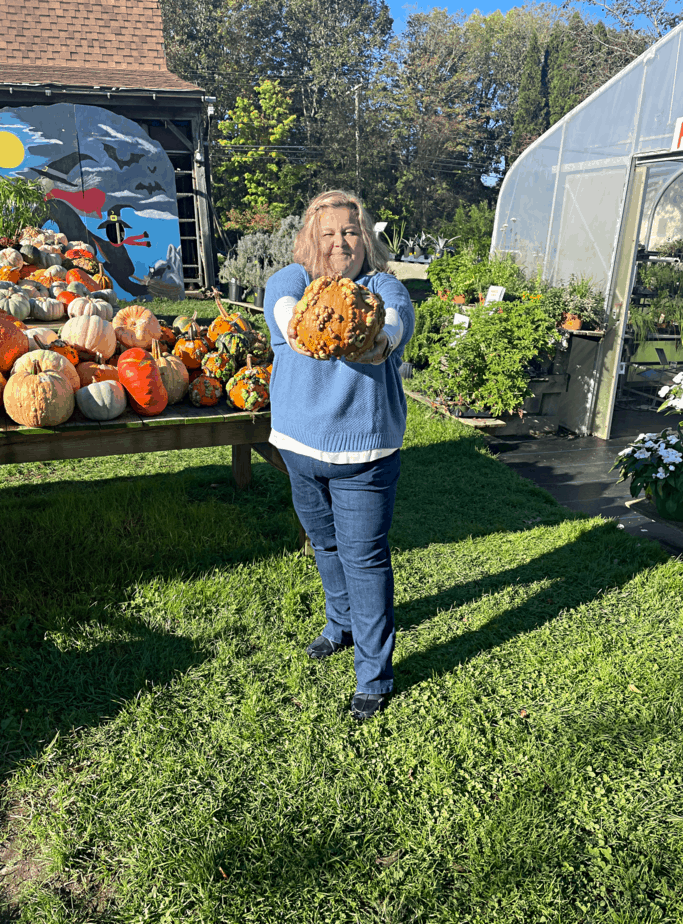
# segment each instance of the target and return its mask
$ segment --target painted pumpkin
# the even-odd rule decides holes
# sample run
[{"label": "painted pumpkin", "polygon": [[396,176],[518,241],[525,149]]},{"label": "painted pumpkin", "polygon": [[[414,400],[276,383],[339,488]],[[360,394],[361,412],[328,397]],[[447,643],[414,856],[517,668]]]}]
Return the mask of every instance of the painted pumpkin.
[{"label": "painted pumpkin", "polygon": [[82,360],[92,359],[100,352],[106,361],[112,356],[116,348],[116,336],[112,323],[96,315],[92,316],[85,315],[69,319],[62,328],[61,335],[62,339],[71,344],[77,349]]},{"label": "painted pumpkin", "polygon": [[8,374],[17,359],[24,354],[28,352],[28,337],[23,331],[17,328],[11,319],[0,317],[0,372],[4,374]]},{"label": "painted pumpkin", "polygon": [[89,419],[106,421],[114,419],[122,414],[126,407],[127,403],[125,390],[119,382],[112,380],[105,380],[92,382],[82,387],[76,394],[76,403],[80,411]]},{"label": "painted pumpkin", "polygon": [[110,380],[115,381],[119,381],[119,376],[117,367],[111,364],[105,363],[100,353],[94,361],[87,361],[79,362],[75,368],[78,376],[81,387],[92,383]]},{"label": "painted pumpkin", "polygon": [[11,419],[23,426],[36,427],[45,427],[56,426],[66,421],[72,414],[75,404],[73,389],[64,375],[53,370],[41,371],[35,362],[30,369],[14,374],[8,380],[3,396],[5,408]]},{"label": "painted pumpkin", "polygon": [[208,375],[203,374],[196,378],[189,387],[189,398],[193,405],[198,407],[203,406],[212,406],[218,403],[222,394],[222,385],[218,380]]},{"label": "painted pumpkin", "polygon": [[112,321],[117,340],[126,348],[139,348],[145,350],[150,350],[153,340],[159,339],[161,332],[161,326],[158,320],[151,310],[141,305],[131,305],[118,311]]},{"label": "painted pumpkin", "polygon": [[385,315],[383,299],[377,294],[347,278],[336,276],[320,276],[308,285],[301,300],[296,305],[288,326],[288,337],[296,343],[298,348],[309,352],[314,358],[325,359],[366,352],[374,343],[375,338],[384,325]]},{"label": "painted pumpkin", "polygon": [[201,367],[202,359],[209,351],[209,346],[206,340],[200,335],[199,330],[196,324],[192,324],[186,335],[181,335],[177,340],[173,350],[173,354],[182,360],[188,369],[197,369]]},{"label": "painted pumpkin", "polygon": [[52,298],[46,297],[35,299],[32,310],[32,315],[36,320],[45,321],[52,321],[61,319],[65,313],[65,306],[62,301]]},{"label": "painted pumpkin", "polygon": [[77,370],[68,359],[53,350],[38,348],[23,355],[15,363],[11,375],[30,370],[36,363],[39,371],[57,371],[66,378],[75,393],[81,385]]},{"label": "painted pumpkin", "polygon": [[33,338],[38,348],[51,350],[63,356],[75,367],[80,361],[78,350],[72,345],[59,338],[47,342],[43,341],[41,337],[37,337],[34,332]]},{"label": "painted pumpkin", "polygon": [[132,348],[125,351],[119,358],[117,367],[119,374],[119,379],[128,394],[131,406],[135,411],[144,416],[152,416],[162,413],[168,402],[168,395],[162,379],[160,371],[151,353],[140,348]]},{"label": "painted pumpkin", "polygon": [[96,291],[100,288],[91,275],[79,267],[75,267],[67,272],[65,277],[68,284],[78,283],[84,286],[90,292]]},{"label": "painted pumpkin", "polygon": [[175,404],[182,400],[187,393],[190,381],[189,372],[181,359],[171,355],[162,355],[160,341],[155,340],[152,344],[152,354],[159,369],[164,386],[167,392],[169,404]]},{"label": "painted pumpkin", "polygon": [[242,369],[231,378],[226,385],[226,392],[228,400],[235,408],[253,412],[259,411],[269,403],[269,388],[267,376],[264,369],[258,366],[253,366],[249,357],[246,367]]}]

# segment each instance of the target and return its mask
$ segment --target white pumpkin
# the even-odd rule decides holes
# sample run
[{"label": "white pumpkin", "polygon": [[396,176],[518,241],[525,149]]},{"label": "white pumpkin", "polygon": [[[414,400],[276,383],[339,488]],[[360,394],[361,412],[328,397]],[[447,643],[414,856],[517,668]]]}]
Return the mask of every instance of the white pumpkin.
[{"label": "white pumpkin", "polygon": [[42,245],[40,249],[40,266],[45,269],[54,266],[61,265],[62,259],[60,251],[59,253],[59,248],[53,248],[51,249],[57,252],[51,252],[45,249],[46,247],[50,247],[50,245]]},{"label": "white pumpkin", "polygon": [[22,321],[29,317],[31,311],[31,307],[29,299],[24,293],[10,290],[4,290],[0,296],[0,310],[7,312],[15,318]]},{"label": "white pumpkin", "polygon": [[25,332],[29,341],[29,351],[33,350],[40,349],[35,338],[38,338],[42,344],[46,346],[59,338],[57,331],[50,328],[42,327],[27,328]]},{"label": "white pumpkin", "polygon": [[113,308],[109,303],[102,300],[79,298],[73,300],[68,306],[67,310],[69,317],[88,316],[96,315],[108,321],[113,320]]},{"label": "white pumpkin", "polygon": [[20,282],[18,289],[25,294],[27,298],[32,299],[44,297],[39,290],[33,280],[26,279]]},{"label": "white pumpkin", "polygon": [[55,298],[62,292],[67,290],[67,284],[65,280],[58,280],[50,286],[49,291],[51,297]]},{"label": "white pumpkin", "polygon": [[65,307],[62,301],[48,297],[34,299],[34,304],[32,309],[33,317],[38,320],[47,321],[57,320],[63,317],[65,313]]},{"label": "white pumpkin", "polygon": [[115,352],[117,343],[115,331],[111,323],[97,316],[82,315],[77,317],[71,318],[66,322],[61,332],[61,338],[75,347],[80,352],[84,352],[94,355],[100,352],[105,360],[109,359]]},{"label": "white pumpkin", "polygon": [[22,268],[24,261],[20,252],[12,248],[8,247],[0,251],[0,258],[4,264],[13,268]]},{"label": "white pumpkin", "polygon": [[49,277],[53,281],[62,280],[66,280],[67,271],[65,267],[60,264],[58,265],[54,265],[47,268],[44,273],[44,277]]},{"label": "white pumpkin", "polygon": [[68,238],[64,233],[60,232],[55,232],[53,236],[55,244],[62,246],[68,246]]},{"label": "white pumpkin", "polygon": [[124,388],[118,381],[106,380],[99,382],[94,382],[79,389],[76,393],[76,402],[78,407],[85,416],[94,420],[111,420],[121,415],[126,407],[126,394]]}]

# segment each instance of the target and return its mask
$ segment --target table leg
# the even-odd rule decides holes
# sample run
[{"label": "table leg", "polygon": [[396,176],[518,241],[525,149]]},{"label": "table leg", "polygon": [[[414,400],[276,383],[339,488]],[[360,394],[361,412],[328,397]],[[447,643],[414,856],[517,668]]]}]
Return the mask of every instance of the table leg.
[{"label": "table leg", "polygon": [[238,488],[243,489],[247,488],[251,481],[252,476],[251,463],[251,446],[247,444],[232,445],[232,474]]}]

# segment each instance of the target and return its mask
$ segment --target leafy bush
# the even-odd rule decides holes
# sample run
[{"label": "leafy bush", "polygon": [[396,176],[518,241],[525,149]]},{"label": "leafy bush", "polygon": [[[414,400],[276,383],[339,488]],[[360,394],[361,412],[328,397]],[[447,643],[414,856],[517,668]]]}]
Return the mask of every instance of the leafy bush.
[{"label": "leafy bush", "polygon": [[497,256],[480,258],[474,249],[470,248],[453,256],[445,256],[432,261],[426,271],[434,289],[438,292],[450,292],[456,295],[464,295],[468,301],[474,301],[480,294],[485,294],[490,285],[504,286],[508,295],[517,295],[529,287],[522,270],[510,258]]},{"label": "leafy bush", "polygon": [[477,256],[484,257],[488,255],[490,249],[495,217],[495,208],[486,202],[473,204],[469,207],[459,206],[451,222],[443,224],[440,230],[442,236],[448,238],[456,237],[454,245],[458,250],[472,249]]},{"label": "leafy bush", "polygon": [[452,335],[451,319],[455,309],[452,302],[441,297],[433,296],[421,304],[415,306],[415,325],[414,332],[404,351],[404,361],[420,366],[425,366],[429,363],[433,350],[442,342],[445,329],[449,327]]},{"label": "leafy bush", "polygon": [[292,262],[294,241],[303,224],[302,219],[297,216],[289,216],[280,222],[279,226],[271,235],[261,231],[244,235],[238,242],[234,254],[225,260],[219,271],[219,278],[224,284],[234,278],[243,285],[257,288],[265,285],[269,277],[277,271]]},{"label": "leafy bush", "polygon": [[416,374],[415,383],[424,392],[447,402],[497,414],[519,411],[529,393],[527,368],[530,362],[540,355],[552,353],[561,338],[553,315],[542,297],[529,297],[513,302],[501,302],[489,306],[477,305],[467,309],[471,325],[464,336],[449,324],[434,336],[436,304],[427,303],[433,313],[425,318],[424,324],[427,329],[430,317],[433,326],[420,335],[416,352],[426,357],[428,364],[426,369]]}]

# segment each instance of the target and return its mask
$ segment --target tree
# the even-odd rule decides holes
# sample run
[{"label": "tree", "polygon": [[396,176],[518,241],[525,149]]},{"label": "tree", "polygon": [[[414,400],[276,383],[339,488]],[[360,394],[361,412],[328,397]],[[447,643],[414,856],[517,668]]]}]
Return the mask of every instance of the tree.
[{"label": "tree", "polygon": [[[620,32],[624,32],[629,36],[644,38],[648,45],[660,39],[683,20],[683,15],[672,8],[680,6],[679,0],[584,0],[586,4],[598,9],[616,23]],[[564,0],[563,9],[573,9],[572,0]],[[632,56],[636,57],[641,53],[634,48]]]},{"label": "tree", "polygon": [[297,188],[304,170],[289,163],[286,151],[286,145],[297,117],[291,113],[290,99],[278,82],[265,79],[253,89],[257,100],[238,96],[234,109],[228,113],[228,118],[218,124],[218,130],[224,137],[217,142],[226,152],[226,157],[217,164],[216,173],[224,187],[224,198],[219,205],[229,208],[265,210],[274,218],[284,217],[292,212],[299,198]]},{"label": "tree", "polygon": [[581,17],[575,13],[568,29],[559,25],[553,29],[548,46],[548,89],[549,125],[552,125],[573,108],[585,97],[582,91],[582,77],[575,65],[576,45],[572,40],[572,28],[576,28],[577,22]]},{"label": "tree", "polygon": [[521,150],[538,137],[549,127],[546,53],[540,47],[537,34],[533,31],[525,58],[524,67],[520,81],[517,108],[515,112],[512,145],[513,154]]}]

